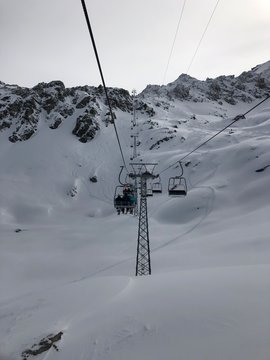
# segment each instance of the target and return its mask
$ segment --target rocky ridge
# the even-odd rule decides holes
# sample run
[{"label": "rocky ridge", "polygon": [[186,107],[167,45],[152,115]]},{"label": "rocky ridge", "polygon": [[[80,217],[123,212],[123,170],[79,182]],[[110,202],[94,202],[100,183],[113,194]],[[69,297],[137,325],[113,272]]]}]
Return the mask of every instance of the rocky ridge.
[{"label": "rocky ridge", "polygon": [[[9,141],[14,142],[26,140],[37,133],[39,127],[43,122],[51,129],[57,129],[66,121],[71,120],[74,124],[72,132],[82,142],[86,142],[94,138],[100,127],[100,122],[104,122],[107,127],[111,120],[109,114],[109,110],[107,105],[102,87],[81,86],[72,88],[65,88],[64,84],[60,81],[53,81],[49,83],[40,83],[31,89],[27,88],[23,88],[15,85],[0,84],[0,131],[4,131],[9,130]],[[122,89],[110,88],[109,93],[111,100],[113,110],[121,110],[126,112],[130,112],[132,108],[132,100],[128,92]]]},{"label": "rocky ridge", "polygon": [[[95,87],[91,86],[81,86],[68,88],[60,81],[53,81],[49,83],[40,83],[32,88],[27,88],[14,85],[7,85],[0,81],[0,132],[7,131],[9,142],[14,142],[27,140],[37,133],[40,126],[44,123],[52,130],[58,129],[65,121],[71,121],[73,125],[72,134],[76,136],[80,142],[85,143],[94,138],[98,132],[102,122],[108,127],[112,121],[110,115],[108,106],[102,86]],[[237,77],[233,76],[220,76],[214,79],[208,79],[201,81],[184,74],[180,75],[178,79],[167,85],[148,85],[144,91],[138,95],[136,104],[137,112],[151,117],[155,115],[155,109],[161,107],[168,112],[175,101],[210,102],[215,102],[221,105],[225,102],[234,105],[240,102],[248,103],[264,97],[270,93],[270,60],[264,64],[257,66],[249,71],[244,72]],[[107,88],[115,118],[117,111],[132,113],[132,97],[127,90],[119,88]]]},{"label": "rocky ridge", "polygon": [[216,101],[221,105],[225,102],[235,106],[239,102],[249,103],[256,99],[264,97],[270,93],[270,61],[250,69],[250,71],[245,71],[237,77],[233,75],[225,76],[220,76],[213,79],[208,77],[204,82],[185,74],[181,74],[178,79],[173,82],[166,85],[148,85],[144,91],[140,95],[142,99],[146,100],[150,98],[152,99],[156,99],[156,105],[159,106],[165,105],[157,101],[161,98],[165,98],[168,102],[176,100],[185,101],[199,102]]}]

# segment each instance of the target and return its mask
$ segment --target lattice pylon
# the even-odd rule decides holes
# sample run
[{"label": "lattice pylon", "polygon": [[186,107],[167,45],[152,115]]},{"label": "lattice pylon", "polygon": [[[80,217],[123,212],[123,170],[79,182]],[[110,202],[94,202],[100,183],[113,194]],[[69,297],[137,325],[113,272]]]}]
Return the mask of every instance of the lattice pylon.
[{"label": "lattice pylon", "polygon": [[137,248],[136,269],[136,276],[141,275],[150,275],[151,273],[150,247],[149,238],[148,220],[147,205],[147,174],[141,174],[141,182],[140,205],[139,219],[138,236]]},{"label": "lattice pylon", "polygon": [[134,183],[135,187],[136,197],[137,200],[136,205],[134,209],[134,216],[138,216],[138,211],[139,195],[138,197],[139,193],[138,189],[139,185],[139,180],[136,176]]}]

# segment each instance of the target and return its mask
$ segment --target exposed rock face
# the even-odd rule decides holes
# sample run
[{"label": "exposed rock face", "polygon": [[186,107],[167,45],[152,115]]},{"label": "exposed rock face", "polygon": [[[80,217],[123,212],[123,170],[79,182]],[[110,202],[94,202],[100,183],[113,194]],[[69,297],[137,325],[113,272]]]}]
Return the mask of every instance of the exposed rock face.
[{"label": "exposed rock face", "polygon": [[[31,89],[26,88],[22,88],[16,85],[7,85],[3,83],[0,84],[0,131],[9,130],[9,141],[14,142],[27,140],[37,133],[40,123],[45,122],[51,130],[57,129],[68,119],[74,123],[72,134],[78,137],[80,141],[84,143],[94,138],[97,132],[100,128],[100,122],[104,121],[107,126],[113,122],[110,116],[108,105],[106,102],[104,91],[102,87],[94,87],[86,86],[70,88],[65,88],[64,84],[60,81],[53,81],[49,83],[40,83]],[[123,89],[109,88],[108,91],[110,98],[112,108],[117,111],[130,112],[132,109],[132,99],[128,92]],[[114,112],[114,119],[117,117]]]},{"label": "exposed rock face", "polygon": [[72,132],[72,134],[76,135],[82,143],[86,143],[87,141],[92,140],[95,136],[96,133],[99,129],[99,124],[94,119],[93,115],[86,113],[86,114],[79,116],[77,119],[75,127]]},{"label": "exposed rock face", "polygon": [[[114,119],[111,118],[103,87],[80,86],[67,89],[61,81],[53,81],[49,83],[40,83],[31,89],[20,87],[16,85],[7,85],[0,81],[0,131],[6,131],[11,142],[24,141],[30,138],[36,134],[41,124],[45,123],[51,130],[59,129],[66,120],[74,124],[72,132],[83,144],[94,138],[103,123],[108,127],[115,120],[119,111],[131,113],[133,105],[132,97],[126,90],[119,88],[107,88]],[[156,114],[154,110],[158,107],[169,111],[175,101],[209,102],[213,101],[221,104],[225,102],[235,106],[239,101],[248,103],[265,96],[270,93],[270,61],[244,73],[237,77],[233,76],[220,76],[214,79],[208,79],[201,81],[184,74],[180,75],[177,80],[165,86],[148,85],[144,91],[136,97],[135,105],[137,112],[152,117]]]},{"label": "exposed rock face", "polygon": [[190,87],[182,84],[177,84],[170,93],[176,98],[182,100],[189,100],[191,96],[190,95]]},{"label": "exposed rock face", "polygon": [[93,176],[88,179],[93,183],[97,183],[98,179],[97,181],[97,176]]},{"label": "exposed rock face", "polygon": [[152,107],[148,104],[142,101],[137,101],[136,106],[136,110],[142,113],[145,113],[151,117],[155,115],[155,111],[154,111],[153,107]]},{"label": "exposed rock face", "polygon": [[56,343],[61,340],[63,333],[62,331],[56,334],[51,334],[44,338],[40,340],[38,344],[34,344],[30,349],[26,349],[26,350],[22,352],[21,356],[23,360],[27,360],[30,356],[37,356],[53,348],[57,351],[59,351],[58,347],[57,347]]},{"label": "exposed rock face", "polygon": [[90,96],[86,96],[81,100],[80,101],[76,106],[77,109],[79,109],[83,108],[90,103],[90,98],[91,100]]},{"label": "exposed rock face", "polygon": [[156,98],[161,97],[166,98],[171,101],[175,99],[182,101],[187,100],[195,102],[214,101],[220,102],[224,101],[232,105],[234,105],[239,102],[250,102],[258,98],[264,97],[270,93],[270,60],[266,64],[259,65],[247,72],[243,72],[240,76],[236,77],[232,75],[228,76],[220,76],[214,79],[207,78],[204,82],[185,74],[180,75],[177,80],[165,86],[152,85],[148,85],[144,91],[139,96],[141,99],[146,100],[150,98]]},{"label": "exposed rock face", "polygon": [[[111,89],[113,88],[109,89],[108,93],[111,105],[113,109],[119,109],[125,112],[131,112],[132,110],[132,100],[127,90],[121,89]],[[105,100],[105,104],[107,103]]]}]

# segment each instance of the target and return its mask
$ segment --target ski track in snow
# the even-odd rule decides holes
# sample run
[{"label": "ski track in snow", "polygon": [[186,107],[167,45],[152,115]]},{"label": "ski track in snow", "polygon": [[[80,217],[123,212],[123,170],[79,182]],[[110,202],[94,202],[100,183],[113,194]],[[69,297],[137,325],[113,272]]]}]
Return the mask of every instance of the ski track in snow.
[{"label": "ski track in snow", "polygon": [[203,186],[199,186],[201,187],[196,187],[197,189],[201,188],[210,190],[210,194],[207,206],[207,209],[205,213],[201,218],[195,225],[191,226],[188,230],[174,238],[167,241],[163,244],[157,247],[151,249],[151,252],[154,252],[159,250],[177,241],[182,240],[185,236],[193,231],[202,224],[202,223],[207,217],[211,212],[213,208],[213,205],[215,197],[215,192],[213,188],[211,187]]}]

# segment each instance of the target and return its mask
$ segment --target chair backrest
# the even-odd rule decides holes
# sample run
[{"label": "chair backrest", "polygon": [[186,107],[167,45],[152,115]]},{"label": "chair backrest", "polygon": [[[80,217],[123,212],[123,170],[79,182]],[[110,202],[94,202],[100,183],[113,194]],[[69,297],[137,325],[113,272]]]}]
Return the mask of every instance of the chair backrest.
[{"label": "chair backrest", "polygon": [[187,188],[186,179],[182,176],[178,176],[174,177],[171,177],[169,180],[168,187],[168,191],[169,195],[180,196],[186,196],[187,194]]}]

